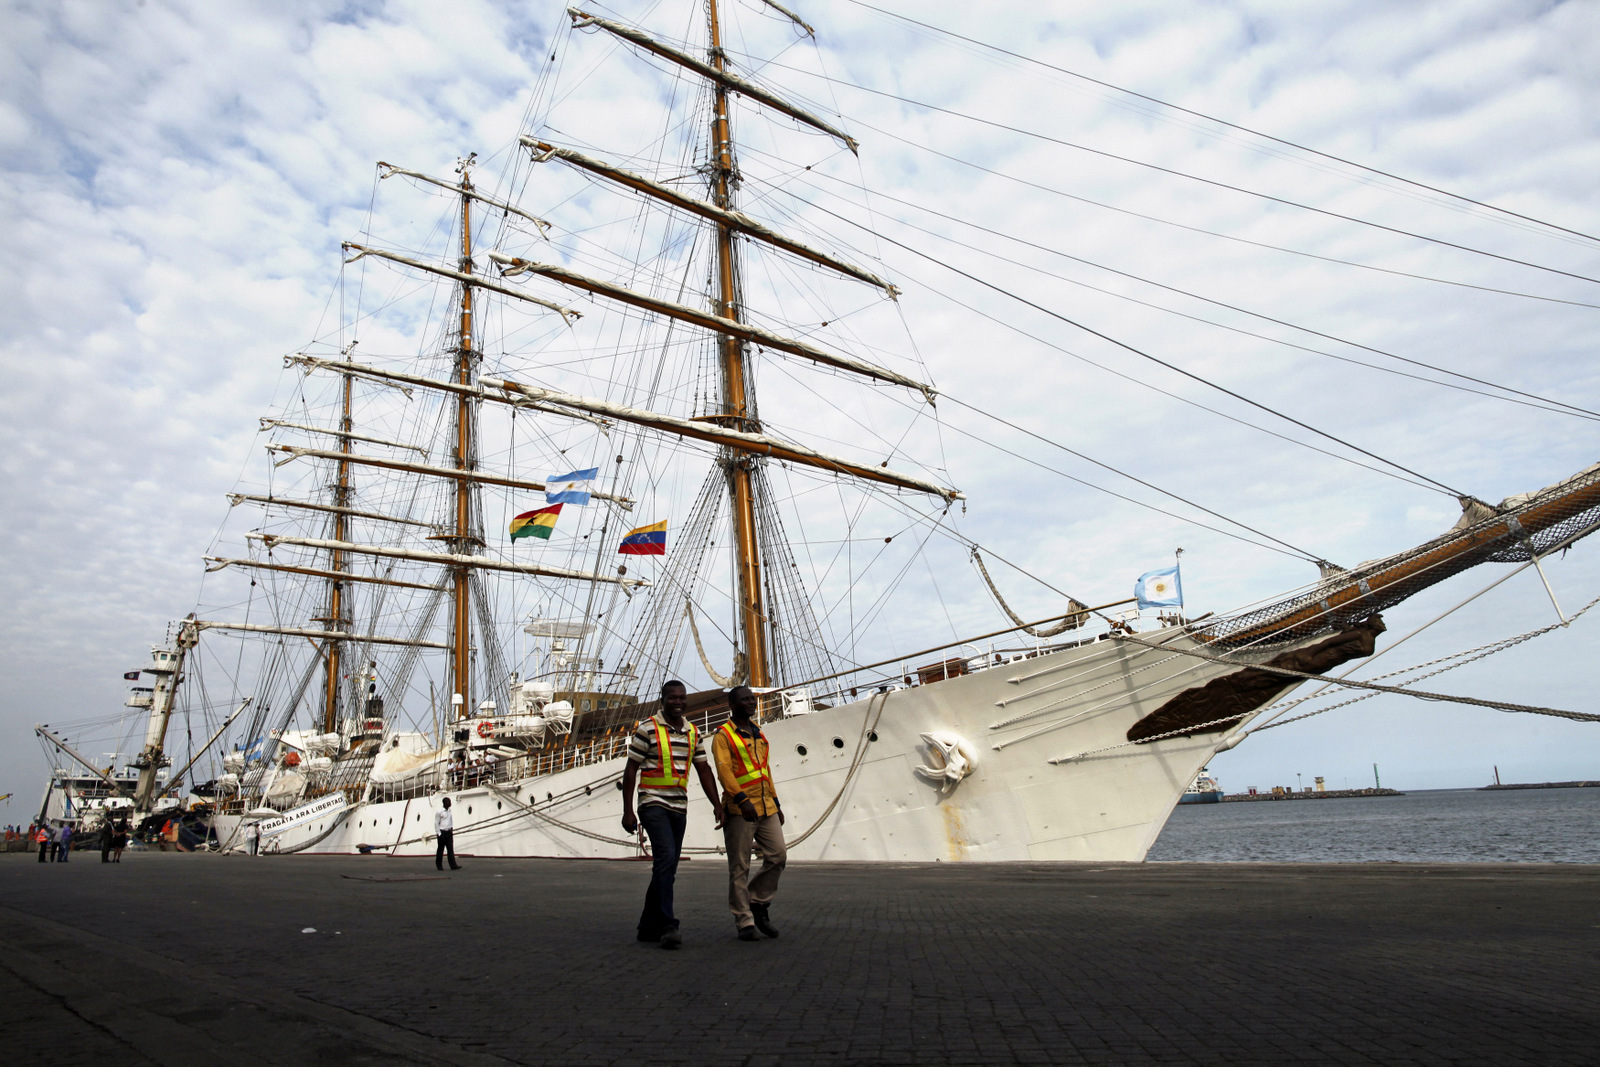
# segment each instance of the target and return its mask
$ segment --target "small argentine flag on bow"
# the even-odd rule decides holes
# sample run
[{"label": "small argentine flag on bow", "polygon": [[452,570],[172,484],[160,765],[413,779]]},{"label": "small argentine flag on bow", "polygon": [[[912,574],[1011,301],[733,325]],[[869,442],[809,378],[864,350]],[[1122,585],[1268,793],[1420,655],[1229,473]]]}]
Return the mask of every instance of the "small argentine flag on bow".
[{"label": "small argentine flag on bow", "polygon": [[1143,575],[1136,581],[1134,592],[1140,608],[1182,606],[1183,602],[1179,566],[1149,572]]},{"label": "small argentine flag on bow", "polygon": [[585,505],[589,503],[590,493],[584,485],[597,477],[599,468],[587,468],[547,479],[546,486],[546,500],[548,505],[563,504]]}]

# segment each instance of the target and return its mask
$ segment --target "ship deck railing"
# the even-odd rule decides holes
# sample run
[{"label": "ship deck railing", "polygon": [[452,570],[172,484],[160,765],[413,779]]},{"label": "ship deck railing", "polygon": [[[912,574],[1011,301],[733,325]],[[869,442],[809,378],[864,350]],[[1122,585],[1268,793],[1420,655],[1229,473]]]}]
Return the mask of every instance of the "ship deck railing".
[{"label": "ship deck railing", "polygon": [[[542,748],[517,756],[479,760],[439,767],[400,782],[369,784],[346,781],[308,789],[297,803],[305,803],[341,789],[350,801],[392,802],[467,790],[489,785],[510,785],[612,760],[624,756],[635,724],[624,722],[594,734],[568,735],[547,741]],[[828,690],[810,692],[809,710],[823,710],[834,705],[853,702],[873,694],[930,684],[1106,640],[1110,630],[1085,636],[1081,630],[1069,641],[1039,640],[1012,648],[977,649],[972,642],[955,641],[891,665],[877,664],[821,680],[835,683]],[[759,695],[758,718],[764,723],[796,715],[784,695],[803,685]],[[706,739],[730,717],[726,705],[719,705],[687,716]],[[970,649],[978,654],[960,657],[961,669],[948,668],[935,673],[932,669],[956,663],[956,656],[934,664],[913,664],[935,653],[951,649]],[[219,811],[236,815],[261,803],[261,797],[235,795],[219,803]]]},{"label": "ship deck railing", "polygon": [[[951,642],[887,664],[874,664],[813,681],[796,683],[783,691],[807,690],[813,709],[818,710],[867,698],[874,694],[919,687],[1109,640],[1115,631],[1108,627],[1088,633],[1078,629],[1069,640],[1036,639],[1027,644],[999,648],[992,643],[981,649],[971,640]],[[771,711],[762,707],[764,721],[785,717],[781,691],[768,696],[774,705]],[[937,660],[939,653],[962,652]],[[828,689],[819,688],[819,683],[828,683]]]}]

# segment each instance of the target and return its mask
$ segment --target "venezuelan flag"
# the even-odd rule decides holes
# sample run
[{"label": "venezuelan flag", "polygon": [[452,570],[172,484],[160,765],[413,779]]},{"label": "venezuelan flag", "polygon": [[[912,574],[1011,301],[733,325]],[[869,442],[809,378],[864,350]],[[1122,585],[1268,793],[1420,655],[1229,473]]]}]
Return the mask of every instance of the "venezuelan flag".
[{"label": "venezuelan flag", "polygon": [[510,524],[510,539],[514,540],[525,537],[533,537],[548,540],[562,508],[561,503],[522,513],[514,517]]},{"label": "venezuelan flag", "polygon": [[650,555],[665,555],[667,520],[637,528],[629,532],[622,541],[619,550],[619,554]]}]

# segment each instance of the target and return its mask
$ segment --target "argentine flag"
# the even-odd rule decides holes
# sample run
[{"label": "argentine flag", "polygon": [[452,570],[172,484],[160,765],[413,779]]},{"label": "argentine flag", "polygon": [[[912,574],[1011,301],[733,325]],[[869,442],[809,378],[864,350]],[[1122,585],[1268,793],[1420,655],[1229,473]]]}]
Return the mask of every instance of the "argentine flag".
[{"label": "argentine flag", "polygon": [[1178,566],[1150,572],[1141,576],[1136,582],[1134,590],[1139,608],[1182,606],[1183,600]]},{"label": "argentine flag", "polygon": [[596,479],[599,468],[587,468],[547,479],[546,497],[547,505],[564,504],[585,505],[589,503],[590,493],[582,484]]}]

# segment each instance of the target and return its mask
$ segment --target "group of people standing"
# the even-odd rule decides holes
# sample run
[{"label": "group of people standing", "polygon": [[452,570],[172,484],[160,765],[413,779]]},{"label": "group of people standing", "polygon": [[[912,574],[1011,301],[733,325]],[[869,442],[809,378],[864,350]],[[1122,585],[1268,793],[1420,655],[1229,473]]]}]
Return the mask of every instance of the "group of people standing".
[{"label": "group of people standing", "polygon": [[[75,835],[70,823],[61,823],[53,827],[41,825],[34,827],[31,832],[33,841],[38,845],[38,862],[68,862]],[[127,825],[107,819],[102,821],[99,829],[93,837],[96,846],[100,849],[102,862],[120,862],[121,854],[127,847],[129,836]]]},{"label": "group of people standing", "polygon": [[[652,875],[638,927],[637,940],[658,943],[666,950],[682,946],[680,923],[674,912],[674,884],[687,824],[690,766],[714,809],[714,825],[722,830],[729,868],[729,906],[740,941],[779,937],[769,913],[785,863],[784,816],[768,763],[768,743],[754,719],[758,698],[748,686],[737,686],[728,693],[730,719],[713,734],[708,757],[697,729],[687,718],[687,687],[676,679],[661,686],[661,712],[641,721],[630,740],[623,780],[623,828],[631,834],[642,827],[651,845]],[[752,848],[761,856],[762,866],[753,879],[750,875]]]}]

